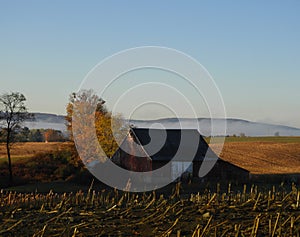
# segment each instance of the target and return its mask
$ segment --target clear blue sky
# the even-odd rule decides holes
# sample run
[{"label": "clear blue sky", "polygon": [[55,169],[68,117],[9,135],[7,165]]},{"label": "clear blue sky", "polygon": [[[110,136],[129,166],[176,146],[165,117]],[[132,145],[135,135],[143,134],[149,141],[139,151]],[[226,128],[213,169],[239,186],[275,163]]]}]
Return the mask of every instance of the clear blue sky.
[{"label": "clear blue sky", "polygon": [[223,96],[228,116],[256,121],[263,121],[300,127],[300,1],[252,1],[104,1],[8,1],[0,0],[0,65],[1,91],[19,91],[25,94],[31,111],[46,112],[64,114],[69,94],[77,89],[88,71],[101,60],[117,52],[128,48],[147,45],[164,46],[177,49],[191,55],[207,68],[215,80]]}]

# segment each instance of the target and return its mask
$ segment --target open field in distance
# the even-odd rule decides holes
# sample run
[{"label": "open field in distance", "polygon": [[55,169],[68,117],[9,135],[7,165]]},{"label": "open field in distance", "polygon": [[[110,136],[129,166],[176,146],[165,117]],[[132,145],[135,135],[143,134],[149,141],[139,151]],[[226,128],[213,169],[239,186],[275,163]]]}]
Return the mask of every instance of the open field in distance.
[{"label": "open field in distance", "polygon": [[[28,158],[32,157],[37,154],[41,153],[45,153],[53,151],[61,150],[65,149],[68,145],[70,143],[66,142],[51,142],[47,143],[43,142],[26,142],[22,143],[17,143],[13,144],[11,151],[11,155],[14,161],[18,160],[19,161],[25,161],[24,158]],[[7,160],[6,148],[5,143],[0,143],[0,163]]]},{"label": "open field in distance", "polygon": [[[300,173],[300,137],[227,137],[220,157],[227,161],[246,169],[255,174],[277,174],[296,173]],[[213,147],[218,145],[210,145]]]}]

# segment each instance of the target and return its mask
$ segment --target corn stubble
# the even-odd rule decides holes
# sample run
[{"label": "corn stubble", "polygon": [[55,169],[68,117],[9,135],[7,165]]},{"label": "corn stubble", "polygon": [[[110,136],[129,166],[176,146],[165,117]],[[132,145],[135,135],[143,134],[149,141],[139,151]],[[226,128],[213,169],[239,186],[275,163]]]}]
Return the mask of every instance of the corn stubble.
[{"label": "corn stubble", "polygon": [[191,236],[195,237],[206,236],[300,236],[300,190],[293,184],[290,191],[278,190],[274,187],[270,190],[259,192],[257,187],[252,186],[248,193],[246,185],[243,192],[232,192],[230,185],[225,193],[221,192],[219,185],[214,193],[209,192],[184,195],[180,193],[180,183],[175,186],[172,194],[166,197],[155,192],[149,193],[135,193],[121,192],[116,190],[110,191],[103,190],[98,192],[94,191],[91,187],[87,193],[82,192],[58,194],[51,191],[47,194],[33,193],[25,194],[13,192],[1,191],[0,196],[0,236],[178,236]]}]

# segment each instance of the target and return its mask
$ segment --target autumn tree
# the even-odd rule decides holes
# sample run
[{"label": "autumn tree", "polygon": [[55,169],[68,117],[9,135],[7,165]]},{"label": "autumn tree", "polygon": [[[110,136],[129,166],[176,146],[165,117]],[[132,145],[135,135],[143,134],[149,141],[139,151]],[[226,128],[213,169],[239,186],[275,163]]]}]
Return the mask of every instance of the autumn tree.
[{"label": "autumn tree", "polygon": [[65,140],[63,135],[61,131],[53,129],[46,129],[43,133],[45,142],[60,142]]},{"label": "autumn tree", "polygon": [[24,95],[18,92],[13,92],[11,93],[5,93],[0,96],[0,122],[1,130],[5,137],[6,148],[8,161],[9,177],[10,184],[13,182],[13,178],[11,158],[11,146],[15,141],[16,135],[22,124],[26,119],[33,118],[33,115],[28,113],[25,104],[26,99]]},{"label": "autumn tree", "polygon": [[[84,152],[85,157],[90,157],[82,162],[86,164],[95,159],[98,159],[105,156],[111,157],[118,148],[117,138],[119,143],[124,133],[126,133],[121,116],[113,116],[107,109],[105,105],[105,101],[97,95],[91,90],[83,90],[76,93],[72,93],[70,96],[69,102],[67,106],[67,117],[66,115],[67,126],[71,139],[77,139],[77,144],[84,144],[84,146],[76,148]],[[102,149],[103,150],[99,150],[99,143]],[[76,134],[73,133],[75,129]],[[96,140],[94,136],[94,135],[96,135]]]}]

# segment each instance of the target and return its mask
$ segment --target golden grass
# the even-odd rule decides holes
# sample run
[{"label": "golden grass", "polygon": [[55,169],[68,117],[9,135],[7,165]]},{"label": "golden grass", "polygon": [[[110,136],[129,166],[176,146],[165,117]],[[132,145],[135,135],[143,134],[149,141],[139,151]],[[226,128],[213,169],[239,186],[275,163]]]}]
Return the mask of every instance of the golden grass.
[{"label": "golden grass", "polygon": [[[24,143],[14,143],[11,149],[11,155],[13,160],[18,160],[18,161],[26,158],[30,158],[37,154],[41,153],[45,153],[53,151],[65,149],[70,143],[68,142],[47,142],[49,143],[41,142],[28,142]],[[7,159],[7,156],[5,143],[0,143],[0,162]]]}]

